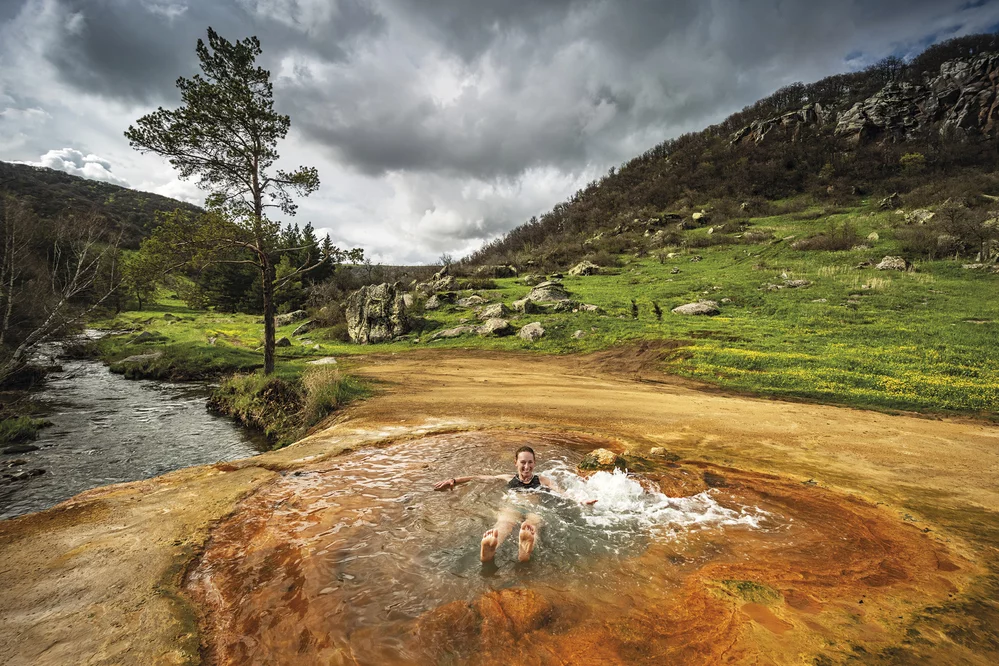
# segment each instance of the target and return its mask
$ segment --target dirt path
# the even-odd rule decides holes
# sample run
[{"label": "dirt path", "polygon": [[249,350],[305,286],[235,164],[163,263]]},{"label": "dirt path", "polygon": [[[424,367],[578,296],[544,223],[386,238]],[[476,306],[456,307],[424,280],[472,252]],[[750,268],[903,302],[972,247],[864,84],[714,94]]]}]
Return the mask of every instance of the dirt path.
[{"label": "dirt path", "polygon": [[[234,463],[184,470],[151,480],[90,491],[51,510],[0,523],[0,664],[198,663],[196,612],[177,591],[185,568],[203,546],[214,523],[229,514],[240,499],[285,471],[314,463],[349,448],[455,430],[518,429],[576,430],[607,438],[638,454],[660,445],[683,457],[806,481],[887,505],[887,510],[936,534],[951,550],[990,571],[982,585],[997,578],[993,569],[999,550],[999,427],[977,422],[894,416],[848,409],[727,396],[702,391],[655,376],[638,350],[578,358],[558,358],[496,353],[427,352],[362,358],[354,369],[380,385],[380,395],[344,411],[329,428],[287,449]],[[967,631],[997,618],[990,607],[969,615]],[[968,603],[989,599],[985,587],[969,592]]]}]

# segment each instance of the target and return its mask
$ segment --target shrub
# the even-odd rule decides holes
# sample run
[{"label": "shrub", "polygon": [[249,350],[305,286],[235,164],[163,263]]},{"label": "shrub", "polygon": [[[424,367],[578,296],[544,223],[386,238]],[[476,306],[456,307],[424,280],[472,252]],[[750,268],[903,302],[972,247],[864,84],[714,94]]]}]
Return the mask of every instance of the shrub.
[{"label": "shrub", "polygon": [[18,417],[8,418],[0,421],[0,444],[5,444],[35,440],[39,429],[52,424],[50,422],[40,419],[33,418],[29,416],[22,416]]},{"label": "shrub", "polygon": [[841,224],[830,224],[828,230],[799,240],[792,243],[791,247],[797,250],[841,251],[850,249],[860,242],[860,237],[852,225],[848,221]]},{"label": "shrub", "polygon": [[363,387],[354,379],[345,375],[334,365],[314,366],[303,375],[302,382],[304,393],[304,402],[301,412],[302,426],[307,429],[318,423],[329,414],[365,393]]},{"label": "shrub", "polygon": [[458,289],[463,290],[489,290],[496,289],[499,287],[494,280],[490,278],[476,277],[470,277],[457,280]]}]

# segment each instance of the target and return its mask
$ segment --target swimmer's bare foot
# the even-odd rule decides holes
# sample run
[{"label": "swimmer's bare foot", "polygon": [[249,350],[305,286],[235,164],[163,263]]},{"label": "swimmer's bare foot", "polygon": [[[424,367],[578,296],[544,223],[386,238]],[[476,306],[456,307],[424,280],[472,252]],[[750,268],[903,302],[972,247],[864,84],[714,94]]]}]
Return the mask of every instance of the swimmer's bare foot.
[{"label": "swimmer's bare foot", "polygon": [[519,534],[519,552],[518,557],[519,561],[524,562],[529,561],[536,543],[536,530],[535,526],[526,522],[522,524]]},{"label": "swimmer's bare foot", "polygon": [[483,562],[491,562],[493,559],[498,546],[498,532],[495,528],[485,531],[481,542],[480,553],[480,560]]}]

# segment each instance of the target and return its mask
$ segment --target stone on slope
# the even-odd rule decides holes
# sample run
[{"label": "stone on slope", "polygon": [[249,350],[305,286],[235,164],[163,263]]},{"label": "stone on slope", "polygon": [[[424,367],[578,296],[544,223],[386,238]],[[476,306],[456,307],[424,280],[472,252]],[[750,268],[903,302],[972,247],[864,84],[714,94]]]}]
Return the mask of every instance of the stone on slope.
[{"label": "stone on slope", "polygon": [[714,301],[708,300],[704,300],[694,303],[690,303],[679,306],[671,310],[672,313],[684,315],[698,315],[711,316],[719,314],[718,304]]},{"label": "stone on slope", "polygon": [[540,322],[532,322],[522,327],[518,334],[520,338],[526,341],[533,342],[544,336],[545,331]]}]

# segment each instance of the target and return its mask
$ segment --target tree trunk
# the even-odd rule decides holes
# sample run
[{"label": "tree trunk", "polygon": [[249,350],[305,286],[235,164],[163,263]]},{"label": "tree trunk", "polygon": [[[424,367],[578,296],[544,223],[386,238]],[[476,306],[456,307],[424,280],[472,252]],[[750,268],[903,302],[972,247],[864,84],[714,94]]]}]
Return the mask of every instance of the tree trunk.
[{"label": "tree trunk", "polygon": [[273,295],[275,276],[275,269],[268,258],[264,256],[261,268],[262,278],[262,288],[265,330],[264,353],[264,374],[269,375],[274,371],[275,337],[275,328]]}]

